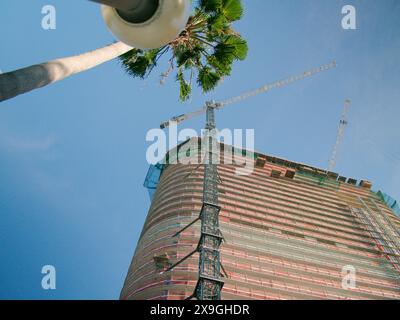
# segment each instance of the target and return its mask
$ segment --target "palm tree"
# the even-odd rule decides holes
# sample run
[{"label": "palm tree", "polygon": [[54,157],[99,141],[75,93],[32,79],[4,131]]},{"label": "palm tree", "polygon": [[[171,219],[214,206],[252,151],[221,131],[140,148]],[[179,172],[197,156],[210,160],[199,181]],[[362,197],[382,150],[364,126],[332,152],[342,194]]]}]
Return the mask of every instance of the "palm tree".
[{"label": "palm tree", "polygon": [[236,32],[232,28],[231,23],[242,18],[243,14],[243,8],[240,0],[199,0],[195,9],[194,14],[190,17],[185,29],[178,38],[167,45],[158,49],[150,50],[144,50],[132,49],[120,57],[122,64],[128,74],[134,77],[146,78],[157,64],[161,56],[168,52],[172,53],[167,71],[161,74],[162,84],[172,71],[176,70],[176,80],[180,85],[180,98],[183,102],[188,99],[192,91],[192,83],[195,76],[198,87],[202,88],[204,92],[209,92],[215,88],[223,77],[231,75],[232,65],[235,60],[243,60],[247,57],[248,47],[246,41]]},{"label": "palm tree", "polygon": [[[93,51],[79,55],[55,60],[6,73],[0,75],[0,102],[42,87],[83,71],[87,70],[118,57],[120,58],[125,69],[131,76],[143,78],[148,76],[156,65],[160,57],[169,51],[172,52],[168,71],[162,74],[163,80],[177,67],[176,79],[180,85],[180,97],[182,101],[188,99],[192,91],[192,80],[197,73],[197,84],[206,92],[214,89],[223,77],[230,75],[234,60],[244,60],[247,54],[247,43],[231,27],[232,22],[239,20],[243,14],[241,0],[198,0],[197,5],[184,30],[179,37],[167,45],[158,49],[150,50],[142,50],[133,48],[121,42],[115,43]],[[186,80],[189,74],[189,81]]]}]

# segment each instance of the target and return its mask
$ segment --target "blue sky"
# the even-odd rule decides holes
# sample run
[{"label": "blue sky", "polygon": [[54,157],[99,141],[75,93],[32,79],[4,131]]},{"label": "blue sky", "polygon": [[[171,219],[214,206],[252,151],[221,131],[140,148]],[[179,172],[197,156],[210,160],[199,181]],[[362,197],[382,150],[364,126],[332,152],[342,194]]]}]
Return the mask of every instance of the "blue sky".
[{"label": "blue sky", "polygon": [[[248,39],[250,49],[248,59],[235,65],[232,76],[226,79],[214,93],[204,96],[197,88],[190,102],[183,104],[178,101],[178,89],[172,78],[163,86],[158,85],[159,74],[167,69],[166,64],[145,81],[128,78],[115,60],[61,82],[0,104],[0,298],[49,299],[117,299],[149,206],[148,193],[142,186],[148,167],[145,156],[148,145],[145,140],[146,132],[173,116],[197,109],[208,99],[222,99],[336,59],[339,65],[336,69],[282,89],[275,90],[218,112],[217,119],[219,128],[255,129],[256,150],[325,168],[335,141],[338,123],[345,99],[351,99],[350,122],[339,155],[337,171],[348,177],[372,180],[375,189],[381,189],[400,200],[400,132],[399,128],[400,32],[400,2],[396,0],[335,0],[245,0],[246,15],[235,27]],[[0,0],[1,37],[0,68],[3,72],[52,59],[84,52],[106,45],[114,40],[102,22],[98,6],[85,0],[62,1],[58,0]],[[55,265],[57,272],[57,290],[44,292],[41,287],[41,267],[48,264]],[[342,30],[341,25],[341,8],[347,3],[357,8],[357,30]],[[42,6],[53,4],[57,10],[57,30],[46,31],[41,28]],[[204,118],[190,120],[183,126],[200,130],[204,123]]]}]

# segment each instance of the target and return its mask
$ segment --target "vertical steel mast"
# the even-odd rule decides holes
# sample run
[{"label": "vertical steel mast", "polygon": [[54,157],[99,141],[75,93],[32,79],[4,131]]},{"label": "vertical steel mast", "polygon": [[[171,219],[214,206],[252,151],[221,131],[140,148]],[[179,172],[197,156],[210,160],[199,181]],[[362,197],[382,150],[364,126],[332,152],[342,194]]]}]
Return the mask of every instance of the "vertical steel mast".
[{"label": "vertical steel mast", "polygon": [[205,129],[205,134],[203,143],[205,144],[204,171],[203,200],[202,210],[200,214],[201,224],[201,232],[199,244],[199,279],[194,294],[197,299],[202,300],[221,300],[221,290],[224,284],[221,278],[220,247],[223,239],[219,227],[219,215],[221,209],[218,204],[218,164],[220,160],[218,151],[219,149],[217,145],[214,103],[208,102],[206,114],[207,121]]},{"label": "vertical steel mast", "polygon": [[204,149],[204,168],[203,199],[202,208],[199,215],[195,220],[175,234],[174,237],[177,236],[200,220],[201,224],[200,237],[199,242],[195,250],[168,268],[165,272],[170,271],[196,253],[199,253],[199,274],[197,283],[194,292],[188,299],[196,298],[198,300],[221,300],[221,292],[224,282],[221,277],[221,269],[223,269],[220,259],[220,247],[223,240],[219,225],[219,216],[221,208],[218,204],[218,185],[219,181],[218,170],[218,164],[220,160],[219,147],[216,135],[215,110],[218,104],[211,102],[206,102],[206,120],[205,133],[202,142],[202,152]]}]

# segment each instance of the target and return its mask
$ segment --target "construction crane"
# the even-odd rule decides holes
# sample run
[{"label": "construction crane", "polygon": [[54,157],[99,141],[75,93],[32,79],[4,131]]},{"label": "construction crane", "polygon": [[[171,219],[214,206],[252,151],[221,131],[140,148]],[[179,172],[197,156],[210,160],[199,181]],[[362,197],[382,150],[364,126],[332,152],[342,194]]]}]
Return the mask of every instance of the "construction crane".
[{"label": "construction crane", "polygon": [[[337,66],[336,61],[332,61],[331,63],[323,65],[319,67],[309,70],[297,75],[289,77],[285,79],[276,81],[265,85],[257,89],[250,91],[244,93],[238,96],[218,102],[213,102],[211,107],[216,110],[220,109],[225,107],[242,101],[246,99],[257,95],[263,93],[269,92],[270,90],[280,88],[304,79],[333,68]],[[177,123],[177,124],[184,121],[203,114],[206,113],[208,105],[207,104],[196,111],[174,117],[168,121],[161,123],[160,128],[163,129],[167,128],[172,122]]]},{"label": "construction crane", "polygon": [[265,85],[255,90],[247,92],[235,97],[219,102],[207,102],[204,107],[194,112],[178,116],[173,118],[169,121],[164,122],[159,126],[163,129],[168,127],[172,123],[176,124],[202,114],[206,112],[206,122],[204,139],[206,147],[204,163],[203,204],[198,218],[175,234],[174,237],[177,236],[200,220],[201,222],[201,232],[199,241],[196,249],[161,273],[169,272],[196,253],[199,253],[199,274],[197,284],[193,293],[188,299],[195,298],[199,300],[220,300],[224,282],[222,278],[222,270],[227,277],[227,275],[221,263],[220,254],[220,247],[224,239],[219,226],[219,216],[221,208],[218,204],[219,193],[218,186],[219,180],[217,162],[220,156],[213,154],[214,147],[217,142],[216,132],[215,111],[259,94],[267,92],[275,88],[280,88],[295,82],[336,67],[336,61],[291,77]]},{"label": "construction crane", "polygon": [[340,119],[339,126],[337,134],[336,142],[333,149],[331,157],[329,161],[328,168],[327,172],[332,172],[336,165],[338,153],[341,144],[344,136],[345,130],[348,124],[348,113],[351,103],[351,101],[347,99],[345,102],[343,111],[342,115]]}]

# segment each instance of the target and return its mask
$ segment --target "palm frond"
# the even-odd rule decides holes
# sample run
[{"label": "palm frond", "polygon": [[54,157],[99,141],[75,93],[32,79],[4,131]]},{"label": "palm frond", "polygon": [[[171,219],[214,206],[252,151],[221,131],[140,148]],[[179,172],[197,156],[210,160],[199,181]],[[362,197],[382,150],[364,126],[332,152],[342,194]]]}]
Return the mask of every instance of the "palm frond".
[{"label": "palm frond", "polygon": [[242,18],[244,11],[240,0],[223,0],[223,3],[221,11],[224,16],[231,22],[239,20]]},{"label": "palm frond", "polygon": [[145,51],[137,49],[133,49],[120,57],[120,61],[121,60],[126,72],[130,75],[134,77],[145,78],[149,73],[157,64],[157,60],[158,54],[160,50],[159,49],[155,50],[149,50]]},{"label": "palm frond", "polygon": [[204,10],[206,13],[215,12],[221,8],[223,4],[223,0],[200,0],[199,3],[200,8]]},{"label": "palm frond", "polygon": [[177,81],[179,82],[180,86],[180,100],[183,101],[187,101],[190,97],[192,90],[190,83],[186,82],[182,69],[179,69],[178,73],[177,74]]},{"label": "palm frond", "polygon": [[207,66],[205,66],[199,70],[198,78],[197,81],[198,85],[202,88],[204,92],[208,92],[214,89],[218,84],[218,83],[221,79],[221,77],[215,72],[213,72],[211,68]]}]

